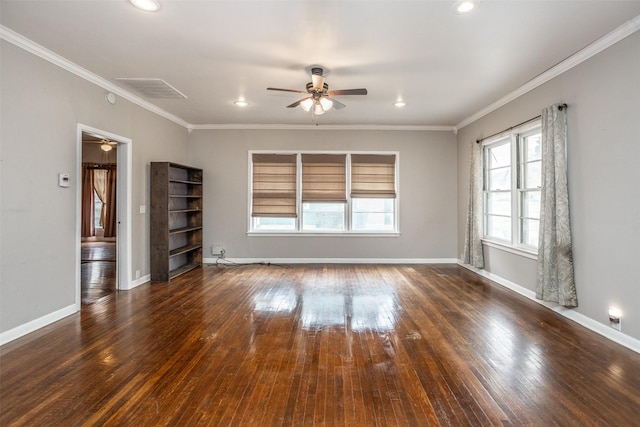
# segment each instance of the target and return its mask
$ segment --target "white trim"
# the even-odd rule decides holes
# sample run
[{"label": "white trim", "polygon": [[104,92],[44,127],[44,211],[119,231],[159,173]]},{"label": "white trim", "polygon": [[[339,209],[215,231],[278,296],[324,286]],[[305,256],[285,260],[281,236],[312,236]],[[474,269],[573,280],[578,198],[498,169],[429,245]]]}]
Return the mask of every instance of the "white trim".
[{"label": "white trim", "polygon": [[[230,263],[245,264],[326,264],[455,264],[459,261],[454,258],[360,258],[226,258],[218,261],[222,265],[226,260]],[[217,258],[203,258],[203,264],[216,264]]]},{"label": "white trim", "polygon": [[598,334],[627,348],[640,354],[640,341],[632,337],[607,326],[591,318],[572,309],[550,303],[540,300],[535,297],[535,292],[528,289],[488,271],[475,268],[458,260],[457,264],[473,272],[515,292],[539,304],[544,306]]},{"label": "white trim", "polygon": [[142,285],[151,281],[151,277],[149,273],[146,275],[141,277],[132,281],[131,280],[130,286],[128,289],[130,290]]},{"label": "white trim", "polygon": [[397,131],[443,131],[450,132],[454,131],[454,126],[446,125],[395,125],[355,124],[351,125],[325,124],[193,124],[188,126],[194,130],[311,130],[316,131],[320,130],[324,131],[329,130],[355,130],[359,131],[366,130],[373,130],[378,131],[382,130]]},{"label": "white trim", "polygon": [[585,47],[561,62],[547,70],[515,90],[455,125],[454,128],[458,130],[474,122],[505,105],[509,103],[558,76],[564,73],[601,52],[634,33],[640,30],[640,14],[623,24],[609,33]]},{"label": "white trim", "polygon": [[537,260],[537,253],[531,252],[512,246],[508,243],[504,243],[488,240],[486,237],[481,240],[483,245],[501,250],[523,257],[538,261]]},{"label": "white trim", "polygon": [[260,236],[258,237],[341,237],[339,238],[348,237],[401,237],[401,232],[369,232],[347,231],[337,231],[315,232],[302,232],[292,231],[288,232],[282,231],[277,232],[261,231],[248,231],[245,235],[252,237]]},{"label": "white trim", "polygon": [[0,346],[51,324],[57,321],[74,314],[79,311],[79,305],[73,304],[66,307],[18,326],[2,333],[0,333]]},{"label": "white trim", "polygon": [[186,128],[191,127],[188,123],[182,119],[133,94],[113,83],[85,69],[63,57],[4,26],[0,25],[0,38],[55,65],[115,94],[137,105]]}]

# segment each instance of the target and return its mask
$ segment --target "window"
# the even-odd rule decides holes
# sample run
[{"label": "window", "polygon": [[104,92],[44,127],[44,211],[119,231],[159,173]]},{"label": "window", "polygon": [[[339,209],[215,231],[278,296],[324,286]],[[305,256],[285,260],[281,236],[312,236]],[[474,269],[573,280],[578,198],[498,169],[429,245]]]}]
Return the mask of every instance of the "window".
[{"label": "window", "polygon": [[514,129],[509,135],[502,135],[484,143],[483,152],[484,186],[484,240],[494,241],[527,251],[537,251],[540,214],[541,158],[541,137],[540,122]]},{"label": "window", "polygon": [[103,210],[103,204],[99,197],[97,193],[94,188],[94,223],[95,229],[99,229],[103,228],[103,218],[102,214]]},{"label": "window", "polygon": [[295,230],[296,206],[296,155],[263,154],[253,154],[252,205],[253,228],[257,230]]},{"label": "window", "polygon": [[250,153],[251,186],[250,190],[251,200],[249,232],[335,233],[392,233],[397,231],[397,203],[396,190],[397,154],[331,153],[267,153]]},{"label": "window", "polygon": [[302,168],[302,231],[344,231],[346,226],[345,215],[345,206],[347,202],[346,191],[346,154],[301,154]]}]

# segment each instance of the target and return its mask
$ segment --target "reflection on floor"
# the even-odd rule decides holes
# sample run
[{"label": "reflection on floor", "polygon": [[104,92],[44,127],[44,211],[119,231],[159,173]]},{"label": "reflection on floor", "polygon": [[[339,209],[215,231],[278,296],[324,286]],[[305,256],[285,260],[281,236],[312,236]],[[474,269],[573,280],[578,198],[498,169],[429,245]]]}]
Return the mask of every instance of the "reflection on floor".
[{"label": "reflection on floor", "polygon": [[97,241],[99,242],[82,242],[81,251],[81,298],[82,304],[92,304],[105,297],[114,294],[116,290],[116,251],[115,242]]}]

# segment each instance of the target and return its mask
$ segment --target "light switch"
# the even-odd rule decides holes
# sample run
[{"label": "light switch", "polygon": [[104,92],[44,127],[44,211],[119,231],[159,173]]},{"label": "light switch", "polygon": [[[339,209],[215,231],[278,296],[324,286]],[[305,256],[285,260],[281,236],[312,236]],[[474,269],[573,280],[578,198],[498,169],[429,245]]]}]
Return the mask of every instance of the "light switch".
[{"label": "light switch", "polygon": [[142,214],[146,213],[146,206],[144,205],[140,205],[139,211],[141,215]]},{"label": "light switch", "polygon": [[61,187],[69,187],[70,185],[70,179],[68,174],[64,173],[59,173],[58,176],[58,185]]}]

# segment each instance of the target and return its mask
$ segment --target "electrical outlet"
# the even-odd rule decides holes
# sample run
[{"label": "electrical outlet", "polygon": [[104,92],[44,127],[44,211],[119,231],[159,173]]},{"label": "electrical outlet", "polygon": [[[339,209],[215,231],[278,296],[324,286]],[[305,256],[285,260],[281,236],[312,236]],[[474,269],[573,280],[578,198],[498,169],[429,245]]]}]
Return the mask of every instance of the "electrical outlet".
[{"label": "electrical outlet", "polygon": [[141,274],[140,270],[136,270],[135,273],[135,278],[138,279],[139,279]]},{"label": "electrical outlet", "polygon": [[221,243],[214,243],[211,247],[211,254],[213,255],[222,257],[224,255],[224,251],[223,244]]},{"label": "electrical outlet", "polygon": [[610,326],[615,329],[619,331],[621,331],[621,322],[622,312],[618,309],[614,307],[610,307],[609,310],[608,314]]}]

